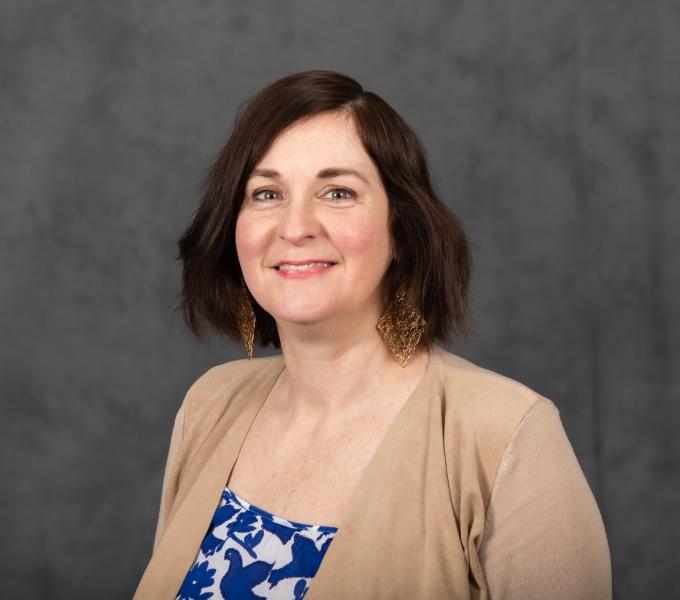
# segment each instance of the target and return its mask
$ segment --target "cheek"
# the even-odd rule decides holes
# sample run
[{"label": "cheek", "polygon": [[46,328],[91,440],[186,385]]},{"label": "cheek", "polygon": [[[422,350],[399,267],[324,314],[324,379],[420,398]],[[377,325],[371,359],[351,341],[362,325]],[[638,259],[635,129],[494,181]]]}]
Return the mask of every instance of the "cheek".
[{"label": "cheek", "polygon": [[376,269],[383,269],[385,257],[390,255],[389,240],[389,235],[386,224],[372,219],[357,219],[347,224],[338,233],[338,246],[342,247],[342,252],[349,258],[360,258],[362,263],[375,264]]},{"label": "cheek", "polygon": [[251,261],[260,254],[262,243],[261,235],[258,234],[258,228],[246,218],[239,218],[236,223],[235,236],[235,243],[238,256],[243,271],[247,270]]}]

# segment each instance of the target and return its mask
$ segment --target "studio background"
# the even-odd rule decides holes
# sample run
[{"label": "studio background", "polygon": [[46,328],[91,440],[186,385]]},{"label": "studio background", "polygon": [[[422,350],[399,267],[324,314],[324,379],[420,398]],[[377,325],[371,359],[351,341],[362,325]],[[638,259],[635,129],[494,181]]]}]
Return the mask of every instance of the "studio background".
[{"label": "studio background", "polygon": [[5,1],[1,2],[0,315],[1,588],[3,598],[130,598],[148,559],[156,521],[162,474],[173,416],[190,384],[212,365],[245,356],[244,348],[214,337],[202,344],[193,340],[174,307],[180,279],[176,242],[196,207],[201,175],[229,134],[238,105],[268,82],[294,71],[325,67],[346,73],[393,105],[423,140],[440,194],[463,220],[474,249],[473,306],[477,337],[448,349],[520,381],[554,401],[603,515],[612,557],[615,599],[680,598],[677,549],[680,545],[679,322],[680,6],[679,1],[491,0],[314,3],[298,1]]}]

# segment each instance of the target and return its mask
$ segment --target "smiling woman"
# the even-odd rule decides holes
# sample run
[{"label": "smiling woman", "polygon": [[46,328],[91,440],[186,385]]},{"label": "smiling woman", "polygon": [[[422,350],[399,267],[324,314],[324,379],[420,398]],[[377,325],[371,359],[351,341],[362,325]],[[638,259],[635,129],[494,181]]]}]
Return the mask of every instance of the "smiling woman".
[{"label": "smiling woman", "polygon": [[[337,71],[307,71],[277,79],[248,101],[207,177],[199,208],[179,244],[184,273],[180,309],[197,337],[208,327],[244,344],[248,358],[219,364],[202,374],[187,392],[175,420],[164,477],[154,551],[136,593],[136,599],[303,598],[310,599],[443,598],[611,598],[611,579],[608,545],[600,513],[552,402],[522,384],[478,366],[443,348],[443,344],[470,333],[467,321],[471,258],[462,225],[433,190],[422,145],[406,123],[385,101]],[[274,357],[253,358],[253,348],[271,346],[282,350]]]}]

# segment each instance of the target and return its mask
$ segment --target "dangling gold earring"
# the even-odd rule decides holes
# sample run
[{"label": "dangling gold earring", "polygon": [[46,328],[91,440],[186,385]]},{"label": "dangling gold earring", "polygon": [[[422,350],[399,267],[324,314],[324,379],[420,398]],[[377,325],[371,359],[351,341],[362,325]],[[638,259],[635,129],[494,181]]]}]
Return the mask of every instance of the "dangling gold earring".
[{"label": "dangling gold earring", "polygon": [[245,281],[241,278],[241,297],[237,314],[237,324],[246,348],[248,359],[252,361],[253,355],[253,348],[255,328],[256,319]]},{"label": "dangling gold earring", "polygon": [[426,322],[416,307],[406,301],[406,289],[402,283],[397,290],[391,303],[386,309],[377,324],[377,328],[394,357],[400,362],[401,366],[405,367],[418,344],[425,329]]}]

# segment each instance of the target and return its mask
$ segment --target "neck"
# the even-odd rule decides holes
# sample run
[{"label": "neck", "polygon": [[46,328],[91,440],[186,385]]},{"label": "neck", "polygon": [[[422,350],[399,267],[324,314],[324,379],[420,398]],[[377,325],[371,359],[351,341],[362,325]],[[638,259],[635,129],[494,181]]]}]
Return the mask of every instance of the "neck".
[{"label": "neck", "polygon": [[296,335],[285,327],[279,329],[285,368],[277,382],[278,408],[292,419],[300,418],[316,422],[341,415],[355,415],[381,401],[400,396],[400,391],[414,386],[414,381],[419,381],[427,368],[429,357],[428,350],[421,345],[413,353],[407,365],[403,368],[393,356],[376,329],[365,324],[353,329],[355,335],[349,335],[346,328],[344,335],[320,335],[314,340]]}]

